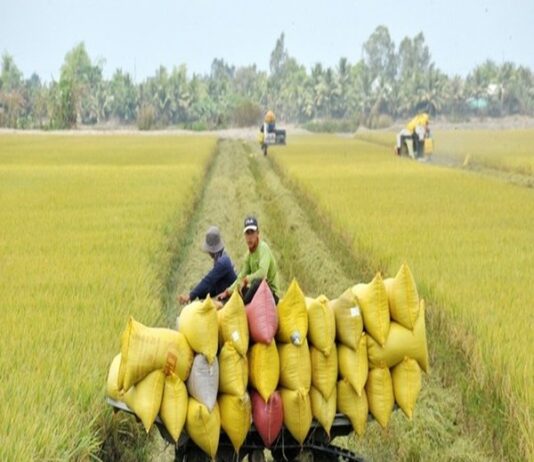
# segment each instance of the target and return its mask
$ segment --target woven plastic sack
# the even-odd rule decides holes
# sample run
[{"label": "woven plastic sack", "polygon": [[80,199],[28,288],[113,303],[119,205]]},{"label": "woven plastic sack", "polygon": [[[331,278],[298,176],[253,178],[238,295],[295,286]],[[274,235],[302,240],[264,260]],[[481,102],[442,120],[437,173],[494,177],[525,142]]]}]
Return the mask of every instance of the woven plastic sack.
[{"label": "woven plastic sack", "polygon": [[312,345],[322,351],[325,355],[329,355],[332,348],[335,342],[336,328],[334,313],[329,306],[327,299],[323,294],[315,299],[305,298],[306,302],[308,315],[308,339]]},{"label": "woven plastic sack", "polygon": [[176,443],[180,435],[185,424],[188,404],[188,395],[186,387],[183,381],[176,374],[171,374],[165,378],[164,388],[159,415],[167,430]]},{"label": "woven plastic sack", "polygon": [[314,347],[310,347],[310,353],[312,372],[312,386],[315,388],[326,398],[330,396],[335,388],[338,376],[338,358],[336,346],[334,345],[330,355],[326,356],[320,351]]},{"label": "woven plastic sack", "polygon": [[295,345],[301,345],[304,341],[307,335],[308,329],[308,317],[304,295],[295,278],[291,283],[285,295],[279,302],[277,307],[279,323],[277,335],[277,340],[284,343],[292,343]]},{"label": "woven plastic sack", "polygon": [[193,441],[198,446],[213,460],[217,452],[219,442],[220,430],[220,414],[218,405],[216,404],[212,412],[208,411],[207,407],[193,398],[189,398],[186,422],[186,431]]},{"label": "woven plastic sack", "polygon": [[369,284],[357,284],[352,289],[357,299],[362,310],[365,330],[380,344],[384,344],[388,336],[390,325],[390,320],[388,299],[386,289],[380,273],[378,273]]},{"label": "woven plastic sack", "polygon": [[377,421],[383,428],[387,427],[389,420],[391,416],[394,404],[394,395],[392,381],[390,372],[388,367],[370,369],[366,387],[369,409],[372,414]]},{"label": "woven plastic sack", "polygon": [[247,389],[248,381],[248,362],[247,358],[240,355],[235,349],[233,343],[227,342],[222,348],[218,358],[219,366],[219,393],[231,394],[240,397],[244,395]]},{"label": "woven plastic sack", "polygon": [[346,379],[338,381],[337,388],[337,410],[348,418],[351,422],[354,431],[358,436],[363,436],[365,432],[368,418],[369,409],[367,395],[365,391],[359,396]]},{"label": "woven plastic sack", "polygon": [[249,350],[248,354],[249,376],[249,384],[257,390],[265,401],[269,400],[270,395],[275,391],[278,385],[280,373],[280,366],[279,357],[275,341],[274,340],[268,345],[261,343],[254,344]]},{"label": "woven plastic sack", "polygon": [[190,375],[187,381],[187,388],[189,395],[207,407],[211,413],[216,403],[219,383],[219,367],[217,358],[210,364],[203,355],[197,354],[194,360]]},{"label": "woven plastic sack", "polygon": [[353,349],[356,349],[363,330],[363,320],[362,313],[352,289],[347,289],[341,296],[334,300],[330,301],[329,305],[334,313],[336,324],[336,337],[337,341]]},{"label": "woven plastic sack", "polygon": [[139,418],[142,422],[145,429],[148,433],[160,409],[164,387],[165,379],[165,373],[161,370],[155,370],[147,375],[144,379],[139,382],[124,394],[124,401],[127,405]]},{"label": "woven plastic sack", "polygon": [[366,337],[365,333],[362,333],[358,347],[356,351],[341,344],[338,347],[338,358],[339,372],[342,378],[346,378],[348,382],[352,385],[357,394],[361,396],[363,390],[368,376],[368,363]]},{"label": "woven plastic sack", "polygon": [[275,337],[278,326],[278,316],[273,295],[267,283],[264,279],[260,284],[251,302],[246,307],[246,312],[250,337],[255,343],[261,343],[270,344]]},{"label": "woven plastic sack", "polygon": [[286,343],[278,344],[278,351],[280,363],[280,386],[294,390],[301,388],[309,390],[311,383],[311,366],[310,353],[306,338],[301,346],[296,346],[290,343]]},{"label": "woven plastic sack", "polygon": [[207,359],[210,364],[213,361],[217,353],[218,345],[218,321],[216,308],[209,296],[203,301],[196,301],[184,307],[180,313],[178,325],[179,331],[183,333],[195,353],[203,354]]},{"label": "woven plastic sack", "polygon": [[413,331],[406,328],[395,322],[391,323],[390,333],[386,342],[382,347],[368,335],[367,337],[368,357],[370,367],[393,367],[402,362],[405,357],[409,357],[415,359],[426,373],[429,369],[427,343],[426,339],[425,314],[424,300],[421,300],[419,316],[415,324]]},{"label": "woven plastic sack", "polygon": [[335,387],[331,395],[326,399],[324,397],[319,391],[312,386],[310,390],[310,397],[312,413],[313,416],[319,423],[330,437],[330,430],[336,414],[337,398],[336,388]]},{"label": "woven plastic sack", "polygon": [[399,406],[410,420],[412,419],[413,413],[418,396],[421,389],[421,369],[416,360],[409,358],[405,358],[401,363],[394,367],[391,371],[394,392],[395,400]]},{"label": "woven plastic sack", "polygon": [[107,396],[113,399],[118,401],[122,400],[121,394],[119,389],[117,385],[118,381],[118,373],[121,360],[121,356],[119,352],[114,358],[110,366],[107,379],[106,392]]},{"label": "woven plastic sack", "polygon": [[222,342],[231,342],[239,354],[245,356],[247,352],[249,343],[249,335],[247,317],[242,299],[238,291],[234,291],[228,301],[218,312],[219,330],[222,337]]},{"label": "woven plastic sack", "polygon": [[391,278],[384,280],[388,297],[391,319],[409,329],[413,329],[419,314],[419,297],[416,285],[412,274],[407,264],[403,263],[395,278]]},{"label": "woven plastic sack", "polygon": [[281,396],[278,392],[274,392],[270,397],[268,401],[264,401],[257,391],[252,391],[251,396],[253,420],[255,426],[266,447],[269,449],[276,440],[282,429],[283,423],[283,408]]},{"label": "woven plastic sack", "polygon": [[145,377],[151,372],[157,369],[166,370],[170,373],[174,372],[180,366],[184,372],[191,366],[192,356],[190,349],[177,331],[164,328],[153,328],[145,326],[130,317],[126,328],[121,337],[121,361],[119,369],[117,386],[119,390],[127,390]]},{"label": "woven plastic sack", "polygon": [[246,393],[240,397],[233,395],[223,394],[219,395],[218,402],[221,420],[221,426],[228,436],[237,454],[245,440],[251,425],[252,414],[251,407],[251,402],[248,393]]},{"label": "woven plastic sack", "polygon": [[289,390],[281,387],[280,392],[283,404],[284,424],[293,437],[302,445],[311,427],[312,419],[311,403],[308,391],[303,389],[297,390]]}]

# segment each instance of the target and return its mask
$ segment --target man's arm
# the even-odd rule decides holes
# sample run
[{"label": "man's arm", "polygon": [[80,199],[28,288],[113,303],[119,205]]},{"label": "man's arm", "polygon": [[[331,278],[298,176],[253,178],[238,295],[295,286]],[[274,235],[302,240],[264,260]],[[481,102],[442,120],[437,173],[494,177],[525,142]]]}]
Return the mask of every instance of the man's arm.
[{"label": "man's arm", "polygon": [[[219,265],[215,265],[204,277],[198,284],[189,294],[190,300],[194,300],[197,298],[204,298],[211,292],[215,286],[217,281],[223,276],[223,268]],[[216,293],[211,295],[217,295]]]},{"label": "man's arm", "polygon": [[250,282],[257,279],[263,279],[267,278],[268,271],[271,261],[271,255],[269,251],[265,248],[259,248],[260,256],[258,264],[259,265],[258,269],[253,273],[247,275],[248,281]]},{"label": "man's arm", "polygon": [[230,294],[238,287],[239,287],[244,278],[247,276],[250,271],[249,255],[248,251],[245,257],[240,271],[236,279],[232,285],[227,289],[228,293]]}]

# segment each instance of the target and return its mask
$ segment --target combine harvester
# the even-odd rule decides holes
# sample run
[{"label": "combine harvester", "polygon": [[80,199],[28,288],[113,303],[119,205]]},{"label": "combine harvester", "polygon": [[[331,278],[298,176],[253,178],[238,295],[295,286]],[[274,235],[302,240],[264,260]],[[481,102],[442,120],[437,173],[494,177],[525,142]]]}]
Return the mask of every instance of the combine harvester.
[{"label": "combine harvester", "polygon": [[274,145],[286,145],[286,129],[277,129],[275,124],[276,120],[274,113],[272,111],[268,111],[265,116],[264,122],[260,128],[260,133],[258,137],[259,142],[264,156],[267,156],[268,147]]},{"label": "combine harvester", "polygon": [[422,162],[429,161],[433,153],[433,140],[429,126],[429,117],[427,113],[417,114],[407,125],[406,128],[402,129],[397,136],[397,144],[395,148],[395,154],[399,156],[406,156]]},{"label": "combine harvester", "polygon": [[360,438],[364,436],[368,422],[374,419],[383,428],[387,427],[393,411],[398,407],[412,420],[423,372],[429,371],[426,337],[424,301],[419,298],[413,277],[407,265],[403,264],[395,277],[383,280],[378,272],[371,282],[353,285],[332,301],[323,295],[314,298],[306,297],[295,279],[277,304],[266,281],[262,281],[249,304],[245,305],[237,290],[223,306],[217,306],[210,298],[190,303],[181,310],[176,329],[147,327],[130,317],[121,339],[121,349],[111,363],[107,381],[107,402],[115,411],[134,414],[142,423],[147,432],[155,424],[163,438],[175,447],[175,461],[200,462],[213,461],[238,462],[247,457],[250,462],[264,462],[267,448],[275,461],[307,460],[311,462],[360,461],[365,460],[351,451],[332,444],[334,438],[355,432]]}]

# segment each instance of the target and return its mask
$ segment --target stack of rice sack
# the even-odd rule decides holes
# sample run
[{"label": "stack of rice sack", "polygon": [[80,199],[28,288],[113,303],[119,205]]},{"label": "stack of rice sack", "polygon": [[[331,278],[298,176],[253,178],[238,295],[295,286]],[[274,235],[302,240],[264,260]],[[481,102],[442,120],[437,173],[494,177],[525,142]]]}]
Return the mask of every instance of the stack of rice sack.
[{"label": "stack of rice sack", "polygon": [[278,316],[273,296],[266,282],[262,281],[252,300],[246,307],[246,314],[252,344],[248,352],[249,366],[249,379],[251,394],[253,422],[266,447],[270,448],[282,430],[283,422],[283,413],[282,400],[280,394],[277,390],[280,373],[280,361],[276,345],[275,336],[278,329]]},{"label": "stack of rice sack", "polygon": [[335,342],[336,330],[334,313],[330,306],[327,298],[323,294],[316,299],[306,298],[308,317],[308,341],[310,345],[311,375],[311,387],[310,392],[312,415],[320,424],[329,436],[330,430],[336,414],[337,393],[336,386],[338,374],[338,367],[337,350]]},{"label": "stack of rice sack", "polygon": [[361,437],[365,431],[369,410],[366,390],[364,389],[368,376],[368,368],[366,334],[363,330],[363,322],[362,313],[356,298],[351,289],[347,289],[339,298],[331,301],[329,305],[335,317],[337,348],[337,356],[340,381],[337,382],[337,410],[347,416],[351,422],[354,430]]},{"label": "stack of rice sack", "polygon": [[228,436],[237,454],[245,439],[250,429],[252,413],[250,396],[247,391],[248,381],[248,365],[247,354],[249,346],[249,332],[245,307],[242,300],[237,291],[234,292],[229,301],[218,312],[220,349],[219,354],[219,365],[220,369],[218,402],[220,411],[221,425]]},{"label": "stack of rice sack", "polygon": [[421,386],[421,369],[428,372],[428,356],[426,340],[424,301],[419,299],[414,279],[407,265],[403,264],[395,278],[383,280],[379,274],[368,284],[357,284],[351,289],[361,308],[366,335],[367,353],[369,365],[369,373],[365,387],[370,412],[384,429],[389,421],[395,401],[411,420],[415,405]]},{"label": "stack of rice sack", "polygon": [[121,338],[121,352],[113,359],[108,376],[107,385],[107,394],[112,398],[126,403],[141,420],[148,433],[158,414],[173,438],[177,440],[185,423],[188,404],[188,394],[184,383],[189,377],[193,362],[193,351],[182,333],[170,329],[146,327],[131,317]]},{"label": "stack of rice sack", "polygon": [[410,419],[421,385],[421,370],[428,371],[428,356],[426,344],[424,302],[420,299],[409,267],[404,263],[395,278],[383,280],[379,274],[368,284],[357,284],[331,302],[324,296],[306,298],[295,279],[277,306],[266,282],[261,283],[252,301],[245,307],[237,291],[218,312],[212,300],[196,301],[183,308],[178,320],[178,330],[145,327],[131,318],[121,338],[121,353],[113,359],[108,378],[108,395],[127,404],[139,416],[148,432],[158,414],[173,438],[177,440],[184,426],[194,442],[212,458],[216,456],[221,428],[225,431],[237,453],[245,440],[252,420],[266,447],[272,447],[284,425],[298,442],[304,443],[314,417],[329,435],[337,411],[348,416],[357,435],[364,435],[369,411],[382,427],[387,427],[395,401]]},{"label": "stack of rice sack", "polygon": [[282,400],[284,415],[284,424],[293,437],[302,444],[308,433],[312,422],[312,413],[310,397],[311,377],[311,366],[310,353],[307,340],[308,328],[308,314],[304,295],[297,282],[293,280],[284,296],[279,302],[277,307],[279,322],[277,337],[280,360],[280,392]]}]

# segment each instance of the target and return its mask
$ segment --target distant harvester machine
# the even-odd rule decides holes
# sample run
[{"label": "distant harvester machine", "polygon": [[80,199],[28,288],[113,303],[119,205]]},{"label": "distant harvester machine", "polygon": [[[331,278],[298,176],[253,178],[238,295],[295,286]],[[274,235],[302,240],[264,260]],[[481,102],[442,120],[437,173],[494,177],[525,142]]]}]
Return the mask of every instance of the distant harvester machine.
[{"label": "distant harvester machine", "polygon": [[286,145],[286,129],[277,129],[275,123],[276,119],[274,114],[272,111],[268,111],[265,116],[264,122],[260,128],[260,133],[258,139],[262,150],[264,155],[267,155],[268,146],[275,145]]}]

